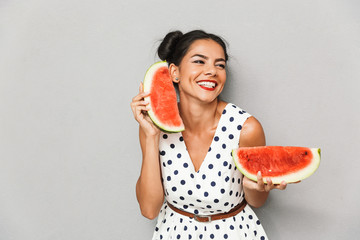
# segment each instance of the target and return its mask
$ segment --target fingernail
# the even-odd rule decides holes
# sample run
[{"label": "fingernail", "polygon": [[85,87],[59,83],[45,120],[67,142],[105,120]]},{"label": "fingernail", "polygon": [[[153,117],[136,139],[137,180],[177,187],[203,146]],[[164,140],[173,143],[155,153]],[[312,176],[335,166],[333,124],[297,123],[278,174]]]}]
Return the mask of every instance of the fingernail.
[{"label": "fingernail", "polygon": [[261,171],[258,171],[257,176],[261,178]]}]

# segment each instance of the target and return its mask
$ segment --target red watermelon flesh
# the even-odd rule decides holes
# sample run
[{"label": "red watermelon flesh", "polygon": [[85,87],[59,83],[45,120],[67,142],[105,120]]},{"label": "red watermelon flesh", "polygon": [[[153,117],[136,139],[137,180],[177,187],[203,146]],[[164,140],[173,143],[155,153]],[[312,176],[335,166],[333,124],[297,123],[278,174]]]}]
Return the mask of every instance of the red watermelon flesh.
[{"label": "red watermelon flesh", "polygon": [[179,113],[176,92],[171,79],[167,64],[165,61],[154,63],[146,73],[144,81],[144,92],[150,92],[150,96],[146,98],[149,102],[151,109],[148,113],[153,122],[161,129],[166,132],[179,132],[184,130],[184,126],[181,118]]},{"label": "red watermelon flesh", "polygon": [[320,164],[320,149],[318,148],[273,146],[265,146],[261,147],[244,147],[233,150],[233,156],[236,166],[244,175],[257,182],[257,174],[260,170],[265,182],[267,177],[270,177],[274,184],[278,184],[284,181],[289,183],[292,182],[296,182],[305,179],[314,173]]}]

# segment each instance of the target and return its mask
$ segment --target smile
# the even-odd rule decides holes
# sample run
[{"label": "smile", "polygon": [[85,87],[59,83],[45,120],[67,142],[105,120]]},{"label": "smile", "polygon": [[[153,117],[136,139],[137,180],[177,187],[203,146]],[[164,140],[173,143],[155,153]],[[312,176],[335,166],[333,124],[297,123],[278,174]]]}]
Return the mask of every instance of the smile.
[{"label": "smile", "polygon": [[198,81],[197,84],[202,88],[206,90],[210,90],[210,91],[214,90],[217,85],[216,81],[210,80],[200,80],[202,81]]}]

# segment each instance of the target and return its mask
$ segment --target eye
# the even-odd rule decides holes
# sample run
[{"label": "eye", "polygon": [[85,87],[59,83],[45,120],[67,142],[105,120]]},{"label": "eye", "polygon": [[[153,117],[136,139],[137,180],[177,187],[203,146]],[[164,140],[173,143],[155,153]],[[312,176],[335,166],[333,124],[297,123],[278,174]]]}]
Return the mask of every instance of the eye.
[{"label": "eye", "polygon": [[204,64],[204,61],[202,60],[194,60],[193,63],[202,64]]},{"label": "eye", "polygon": [[217,66],[222,69],[225,69],[225,64],[218,64],[215,66]]}]

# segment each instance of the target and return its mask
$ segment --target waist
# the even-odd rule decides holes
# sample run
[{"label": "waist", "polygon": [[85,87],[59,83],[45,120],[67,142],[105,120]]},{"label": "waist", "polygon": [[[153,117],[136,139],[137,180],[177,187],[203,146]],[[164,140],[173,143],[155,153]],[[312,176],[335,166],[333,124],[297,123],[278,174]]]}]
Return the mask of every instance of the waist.
[{"label": "waist", "polygon": [[182,209],[179,209],[168,202],[167,203],[168,206],[174,211],[185,216],[192,218],[197,221],[200,222],[209,222],[222,219],[228,218],[236,215],[244,209],[247,203],[245,199],[243,199],[243,201],[229,211],[228,212],[211,215],[201,215],[195,214],[181,210]]}]

